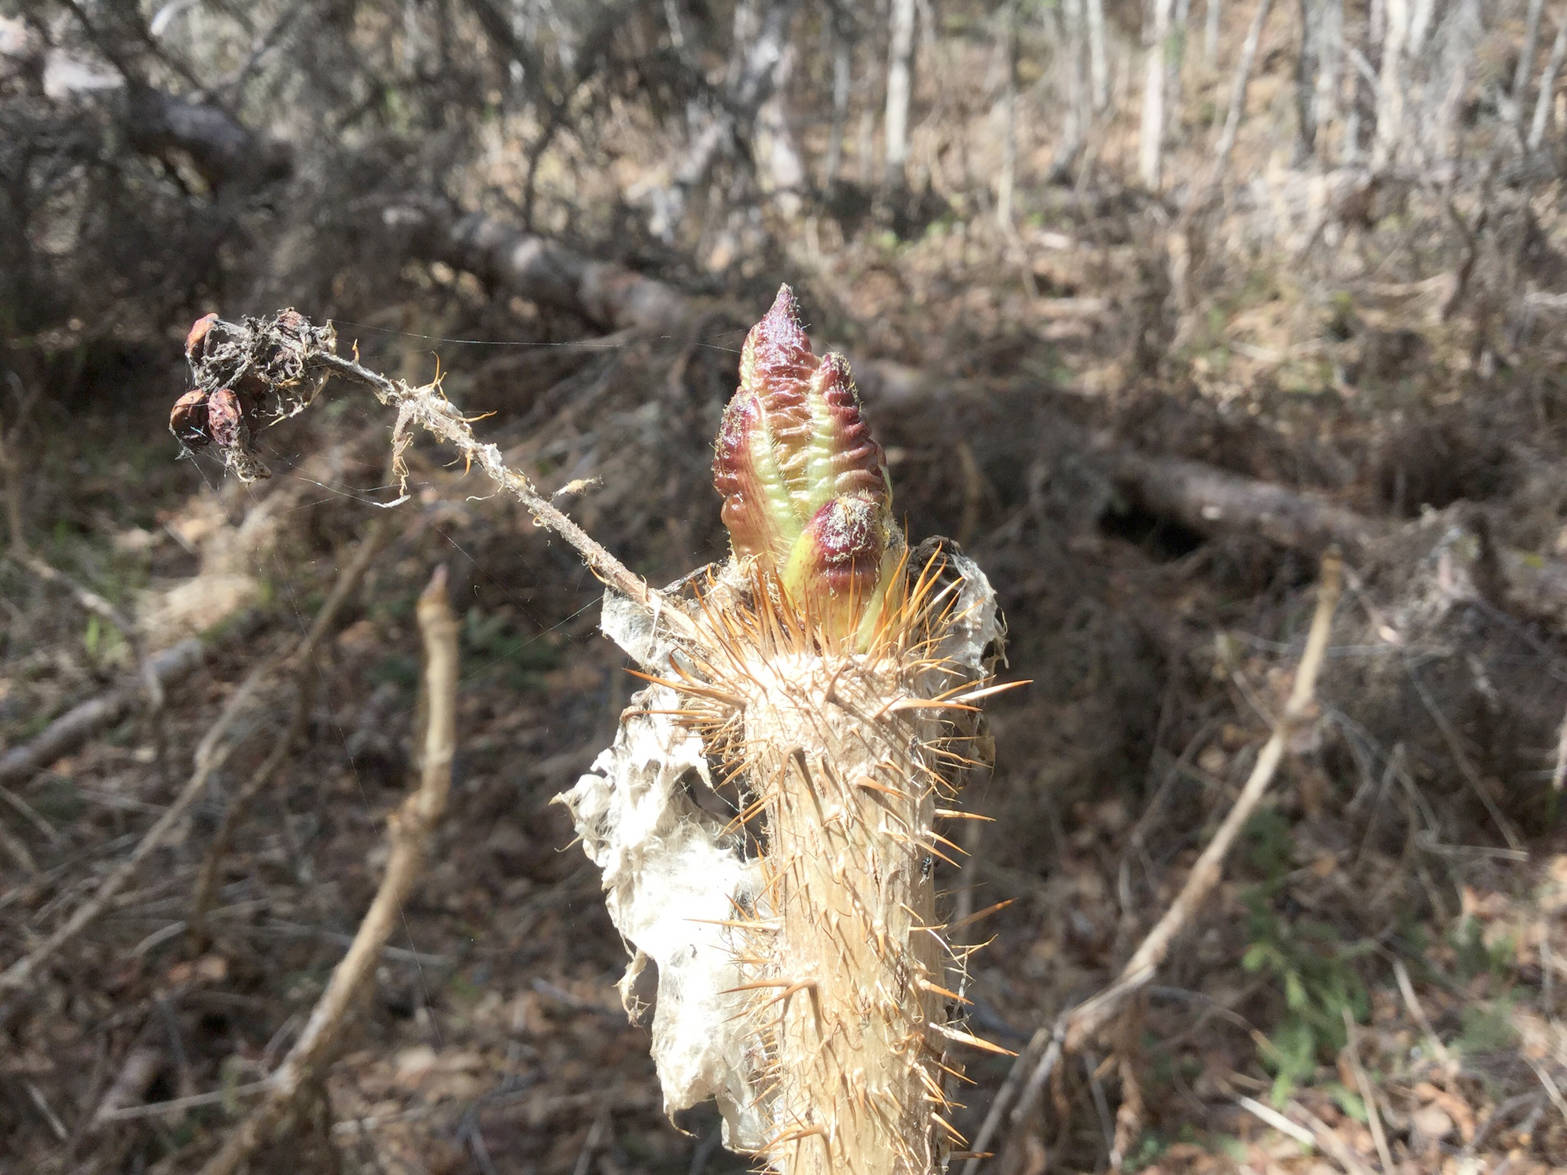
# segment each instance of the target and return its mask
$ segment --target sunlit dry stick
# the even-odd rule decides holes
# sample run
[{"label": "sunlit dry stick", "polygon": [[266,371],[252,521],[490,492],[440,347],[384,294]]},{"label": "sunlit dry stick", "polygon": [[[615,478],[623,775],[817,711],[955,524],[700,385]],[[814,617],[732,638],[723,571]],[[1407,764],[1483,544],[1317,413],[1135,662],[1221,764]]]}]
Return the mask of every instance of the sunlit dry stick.
[{"label": "sunlit dry stick", "polygon": [[269,1138],[305,1088],[329,1061],[355,998],[372,973],[387,938],[398,923],[404,903],[422,871],[430,837],[444,809],[450,786],[456,739],[456,703],[458,668],[457,625],[447,598],[445,567],[438,569],[418,601],[417,614],[425,655],[424,684],[426,715],[419,786],[389,818],[390,855],[382,882],[343,960],[339,963],[292,1049],[271,1078],[271,1092],[229,1136],[221,1150],[201,1168],[201,1175],[233,1175]]},{"label": "sunlit dry stick", "polygon": [[[1062,1055],[1078,1050],[1119,1013],[1129,999],[1150,984],[1173,944],[1219,881],[1226,856],[1268,789],[1293,735],[1310,720],[1318,677],[1323,663],[1342,586],[1343,561],[1335,547],[1323,557],[1315,611],[1290,696],[1234,805],[1194,865],[1182,889],[1161,918],[1147,934],[1112,984],[1035,1032],[993,1104],[973,1143],[974,1152],[985,1152],[1007,1112],[1014,1123],[1027,1115]],[[966,1162],[964,1175],[977,1175],[980,1157]]]}]

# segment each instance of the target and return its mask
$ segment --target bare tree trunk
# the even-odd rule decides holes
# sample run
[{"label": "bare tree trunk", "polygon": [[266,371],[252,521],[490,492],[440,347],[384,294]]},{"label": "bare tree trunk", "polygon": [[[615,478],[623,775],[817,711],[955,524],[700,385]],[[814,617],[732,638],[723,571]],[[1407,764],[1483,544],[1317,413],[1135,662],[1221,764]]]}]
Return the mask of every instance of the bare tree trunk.
[{"label": "bare tree trunk", "polygon": [[1161,186],[1162,147],[1165,124],[1166,70],[1166,45],[1170,34],[1174,0],[1154,0],[1146,27],[1144,54],[1144,87],[1139,150],[1139,177],[1144,186],[1156,191]]},{"label": "bare tree trunk", "polygon": [[1009,232],[1013,226],[1013,197],[1016,178],[1019,34],[1018,28],[1020,0],[1009,0],[1004,13],[1003,45],[1005,84],[1002,100],[1003,114],[1003,158],[997,185],[997,218],[1003,229]]},{"label": "bare tree trunk", "polygon": [[837,182],[842,164],[842,154],[851,85],[854,42],[851,25],[841,7],[835,5],[831,13],[829,34],[832,44],[831,50],[833,67],[832,110],[825,166],[824,186],[831,189]]},{"label": "bare tree trunk", "polygon": [[1344,29],[1344,0],[1326,0],[1323,28],[1322,51],[1316,90],[1316,117],[1319,136],[1325,126],[1337,129],[1340,119],[1339,115],[1340,65],[1343,53]]},{"label": "bare tree trunk", "polygon": [[857,155],[860,181],[868,187],[875,183],[875,114],[871,108],[867,107],[861,110],[857,139],[858,143]]},{"label": "bare tree trunk", "polygon": [[684,54],[686,47],[686,38],[683,22],[679,10],[678,0],[664,0],[663,5],[666,23],[670,36],[671,44],[675,50],[677,55]]},{"label": "bare tree trunk", "polygon": [[1340,152],[1341,165],[1352,166],[1360,162],[1364,137],[1368,126],[1374,126],[1374,114],[1377,98],[1377,78],[1370,63],[1379,53],[1378,45],[1385,27],[1385,0],[1371,0],[1362,25],[1357,23],[1358,44],[1354,35],[1343,35],[1343,65],[1350,78],[1349,106]]},{"label": "bare tree trunk", "polygon": [[889,15],[889,49],[884,126],[884,154],[883,187],[889,190],[902,190],[907,184],[906,168],[908,155],[908,122],[913,83],[916,14],[914,0],[892,0]]},{"label": "bare tree trunk", "polygon": [[[425,39],[420,24],[417,0],[404,0],[403,11],[403,42],[401,48],[402,67],[411,72],[416,69],[424,50]],[[518,63],[513,60],[512,65],[516,67]]]},{"label": "bare tree trunk", "polygon": [[758,111],[756,123],[757,137],[764,156],[757,162],[765,164],[763,175],[766,186],[783,217],[793,218],[800,213],[807,184],[806,168],[788,113],[785,94],[796,56],[795,45],[786,43],[775,72],[772,92]]},{"label": "bare tree trunk", "polygon": [[1523,112],[1538,39],[1542,0],[1528,0],[1525,34],[1512,85],[1512,99],[1516,107],[1520,136],[1523,130]]},{"label": "bare tree trunk", "polygon": [[[1085,134],[1089,124],[1108,102],[1108,94],[1101,95],[1095,88],[1094,73],[1094,41],[1092,8],[1097,6],[1102,27],[1102,5],[1098,0],[1064,0],[1061,10],[1063,37],[1068,65],[1067,75],[1076,134]],[[1097,50],[1101,55],[1104,49],[1101,43]]]},{"label": "bare tree trunk", "polygon": [[1259,0],[1258,7],[1248,31],[1232,82],[1231,93],[1224,124],[1214,156],[1214,178],[1220,179],[1234,146],[1240,120],[1244,112],[1246,96],[1260,41],[1271,8],[1271,0]]},{"label": "bare tree trunk", "polygon": [[747,0],[737,5],[734,18],[735,35],[719,106],[694,113],[691,140],[685,157],[676,165],[670,184],[650,195],[650,229],[660,240],[671,241],[682,222],[690,194],[707,179],[719,158],[733,151],[742,136],[751,137],[761,107],[773,90],[778,68],[786,50],[788,32],[797,0],[769,0],[758,16],[754,0]]},{"label": "bare tree trunk", "polygon": [[1190,0],[1175,0],[1170,36],[1167,40],[1166,61],[1166,107],[1168,119],[1178,127],[1182,110],[1183,74],[1190,13]]},{"label": "bare tree trunk", "polygon": [[[1468,72],[1483,32],[1479,0],[1456,0],[1445,22],[1441,51],[1443,72],[1447,79],[1447,86],[1440,96],[1435,114],[1428,122],[1434,132],[1432,147],[1435,158],[1444,160],[1455,159],[1461,154],[1458,143],[1459,131],[1459,117],[1468,80]],[[1437,78],[1433,78],[1432,86],[1439,84]]]},{"label": "bare tree trunk", "polygon": [[1567,12],[1563,12],[1548,61],[1542,73],[1536,104],[1527,142],[1527,149],[1532,154],[1540,149],[1549,122],[1553,102],[1556,77],[1567,51]]},{"label": "bare tree trunk", "polygon": [[1433,29],[1433,20],[1435,8],[1435,0],[1410,0],[1408,33],[1405,51],[1407,56],[1411,61],[1418,60]]},{"label": "bare tree trunk", "polygon": [[1204,62],[1211,64],[1217,55],[1218,39],[1220,27],[1221,0],[1207,0],[1205,12],[1204,47]]},{"label": "bare tree trunk", "polygon": [[1372,170],[1381,170],[1396,158],[1403,130],[1405,102],[1405,59],[1410,27],[1410,13],[1409,0],[1386,0],[1386,30],[1383,38],[1381,67],[1377,90],[1375,139],[1371,159]]},{"label": "bare tree trunk", "polygon": [[1301,48],[1297,63],[1296,92],[1298,131],[1297,157],[1301,161],[1318,153],[1320,133],[1336,118],[1337,69],[1341,53],[1343,0],[1300,0],[1299,7],[1302,26]]},{"label": "bare tree trunk", "polygon": [[1057,92],[1064,90],[1067,109],[1066,117],[1056,120],[1060,130],[1060,136],[1046,175],[1046,182],[1051,184],[1065,182],[1083,149],[1094,112],[1091,83],[1084,67],[1087,50],[1085,0],[1062,0],[1062,4],[1046,6],[1045,15],[1048,36],[1052,44],[1060,46],[1055,71],[1059,81]]},{"label": "bare tree trunk", "polygon": [[[1091,81],[1092,109],[1096,115],[1105,110],[1109,103],[1109,75],[1106,48],[1103,0],[1085,0],[1086,25],[1089,53],[1089,72]],[[1218,0],[1210,0],[1211,5]]]},{"label": "bare tree trunk", "polygon": [[1297,145],[1296,154],[1298,162],[1313,156],[1316,147],[1317,117],[1315,98],[1317,79],[1321,64],[1323,48],[1321,41],[1321,16],[1324,0],[1299,0],[1299,10],[1302,29],[1296,68]]}]

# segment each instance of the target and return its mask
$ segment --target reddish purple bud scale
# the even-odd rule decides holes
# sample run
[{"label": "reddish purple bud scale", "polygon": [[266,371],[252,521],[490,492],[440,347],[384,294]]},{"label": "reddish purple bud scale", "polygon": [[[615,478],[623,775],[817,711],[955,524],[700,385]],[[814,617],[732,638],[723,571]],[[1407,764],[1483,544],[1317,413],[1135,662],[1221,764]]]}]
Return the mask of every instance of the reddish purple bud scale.
[{"label": "reddish purple bud scale", "polygon": [[830,500],[819,509],[807,526],[797,547],[802,556],[801,571],[833,594],[847,593],[860,600],[868,598],[876,586],[885,543],[876,505],[868,499],[859,497],[838,497]]}]

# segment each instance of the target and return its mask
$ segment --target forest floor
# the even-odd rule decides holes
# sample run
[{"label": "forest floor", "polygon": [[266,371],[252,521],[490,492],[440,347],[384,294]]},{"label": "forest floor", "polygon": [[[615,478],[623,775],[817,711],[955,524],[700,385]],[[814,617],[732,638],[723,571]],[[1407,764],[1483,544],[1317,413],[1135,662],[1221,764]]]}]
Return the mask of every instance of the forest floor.
[{"label": "forest floor", "polygon": [[[1288,694],[1329,538],[1346,547],[1349,574],[1312,722],[1167,965],[1111,1033],[1057,1067],[1033,1108],[994,1140],[984,1171],[1542,1172],[1567,1168],[1567,855],[1559,808],[1567,686],[1567,494],[1559,474],[1567,411],[1556,303],[1516,330],[1497,318],[1518,246],[1499,214],[1469,286],[1407,226],[1374,234],[1332,225],[1333,249],[1189,258],[1189,288],[1172,288],[1170,257],[1146,244],[1164,222],[1129,194],[1067,191],[1010,235],[950,208],[901,237],[819,218],[677,335],[587,328],[438,266],[336,323],[368,366],[422,381],[441,363],[448,396],[548,492],[593,477],[562,500],[587,529],[654,583],[671,581],[725,553],[708,463],[742,339],[782,278],[797,286],[816,342],[850,354],[913,538],[950,535],[991,575],[1010,623],[1007,677],[1032,681],[990,707],[997,765],[963,799],[984,816],[941,885],[960,909],[1000,903],[972,965],[975,1031],[1011,1050],[1113,978],[1230,808]],[[420,442],[405,502],[388,477],[391,416],[345,384],[262,437],[273,478],[243,486],[200,452],[184,461],[164,422],[184,383],[181,323],[160,344],[109,344],[56,362],[7,458],[6,506],[34,561],[0,560],[7,660],[0,672],[0,747],[24,748],[76,704],[127,689],[124,716],[0,793],[0,961],[34,951],[128,854],[186,781],[198,745],[253,670],[266,666],[199,801],[97,920],[55,953],[23,991],[0,994],[0,1167],[37,1172],[176,1170],[234,1126],[289,1046],[364,912],[386,858],[385,818],[408,788],[420,659],[413,604],[436,564],[448,566],[462,634],[459,771],[431,859],[347,1043],[305,1118],[255,1169],[295,1172],[739,1172],[707,1110],[665,1121],[643,1024],[629,1024],[615,988],[626,956],[556,796],[607,746],[636,683],[596,626],[601,587],[572,553],[450,456]],[[152,710],[138,693],[137,663],[197,633],[205,652]],[[232,828],[209,909],[193,910],[198,875],[231,806],[281,742],[283,757]],[[1014,1062],[976,1052],[957,1125],[972,1137]],[[300,663],[287,657],[364,545],[369,563],[324,640]],[[1533,263],[1567,254],[1560,215],[1530,219]],[[1192,506],[1194,475],[1220,478],[1236,509]],[[1302,514],[1261,510],[1265,486],[1284,490]]]}]

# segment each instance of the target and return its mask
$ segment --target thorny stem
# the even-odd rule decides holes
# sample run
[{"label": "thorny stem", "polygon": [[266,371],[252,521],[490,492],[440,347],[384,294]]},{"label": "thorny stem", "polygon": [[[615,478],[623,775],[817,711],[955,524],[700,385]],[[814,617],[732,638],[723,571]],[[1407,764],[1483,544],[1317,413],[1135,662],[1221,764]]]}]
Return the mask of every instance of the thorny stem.
[{"label": "thorny stem", "polygon": [[369,385],[382,403],[399,409],[397,433],[400,438],[408,422],[416,422],[434,436],[456,448],[469,461],[479,466],[494,483],[517,498],[541,525],[556,533],[578,552],[598,579],[657,619],[662,619],[687,640],[701,641],[696,627],[690,618],[626,566],[539,491],[527,476],[507,466],[497,445],[480,443],[460,412],[432,384],[414,389],[403,381],[391,379],[357,362],[327,351],[312,353],[310,362]]}]

